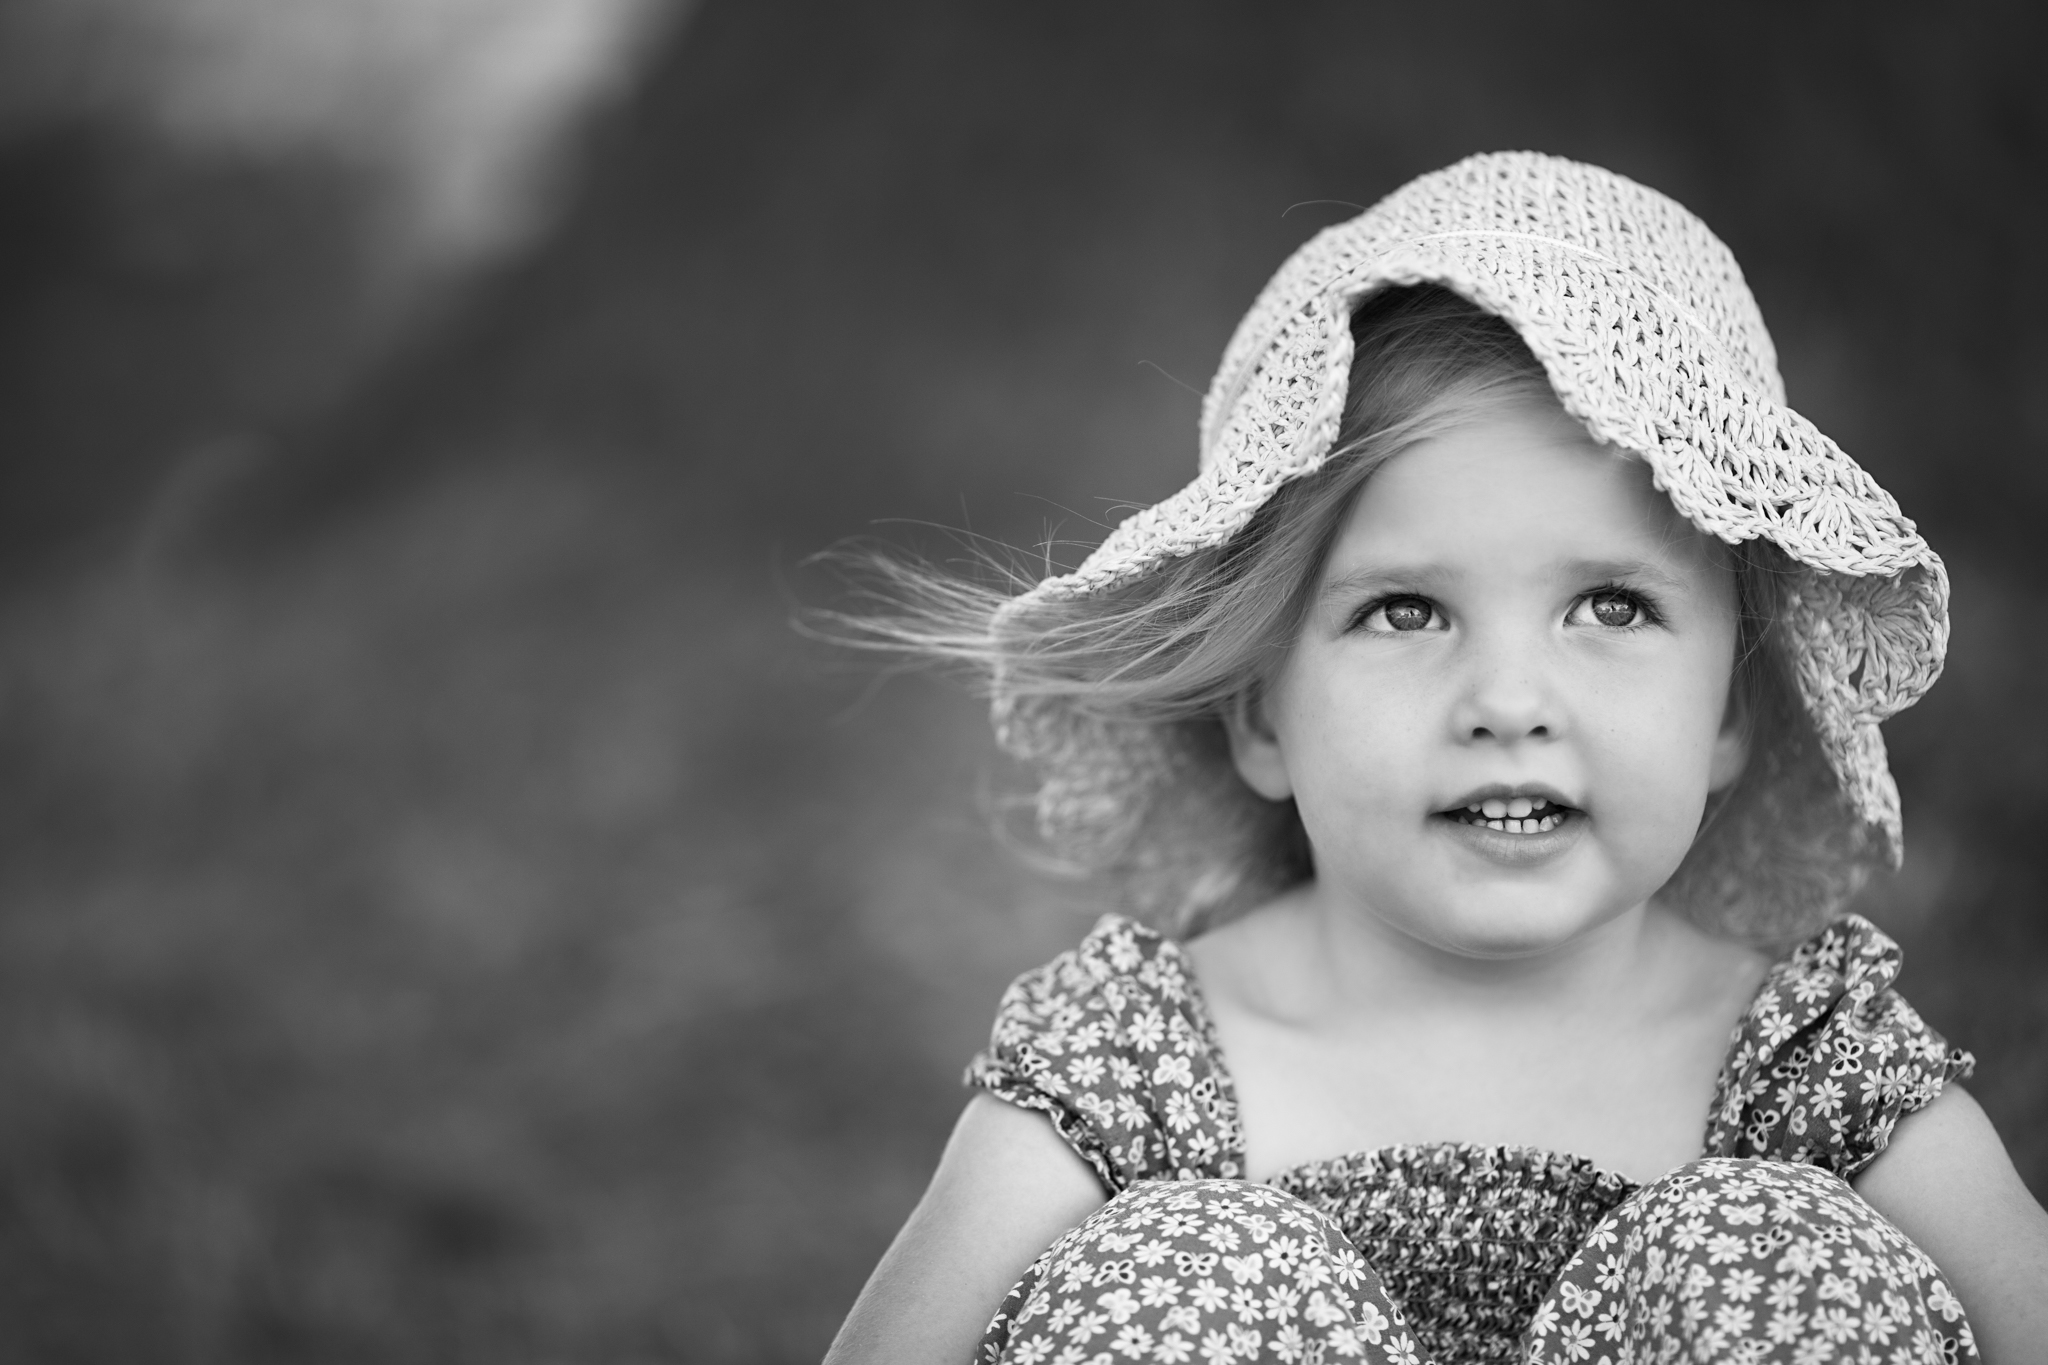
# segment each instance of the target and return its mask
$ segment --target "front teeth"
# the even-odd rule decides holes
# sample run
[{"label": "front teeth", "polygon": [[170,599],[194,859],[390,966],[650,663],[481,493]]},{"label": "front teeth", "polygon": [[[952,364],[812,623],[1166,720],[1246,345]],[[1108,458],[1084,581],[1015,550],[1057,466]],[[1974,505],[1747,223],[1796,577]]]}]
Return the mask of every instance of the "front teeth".
[{"label": "front teeth", "polygon": [[1467,823],[1481,824],[1498,831],[1520,834],[1531,834],[1547,832],[1556,828],[1563,822],[1565,813],[1546,798],[1532,798],[1519,796],[1511,798],[1492,798],[1467,805],[1467,815],[1479,817]]}]

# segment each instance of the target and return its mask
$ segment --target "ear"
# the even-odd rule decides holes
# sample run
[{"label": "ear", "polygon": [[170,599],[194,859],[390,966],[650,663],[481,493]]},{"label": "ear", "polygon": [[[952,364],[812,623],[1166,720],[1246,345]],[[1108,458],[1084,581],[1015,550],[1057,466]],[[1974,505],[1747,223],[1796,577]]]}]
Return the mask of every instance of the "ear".
[{"label": "ear", "polygon": [[1279,740],[1265,717],[1257,695],[1249,691],[1239,696],[1223,717],[1233,763],[1240,777],[1257,793],[1268,800],[1281,801],[1293,796],[1293,788]]},{"label": "ear", "polygon": [[1751,746],[1751,728],[1749,716],[1736,688],[1731,686],[1720,729],[1713,743],[1710,758],[1709,793],[1718,793],[1730,787],[1742,774],[1746,768]]}]

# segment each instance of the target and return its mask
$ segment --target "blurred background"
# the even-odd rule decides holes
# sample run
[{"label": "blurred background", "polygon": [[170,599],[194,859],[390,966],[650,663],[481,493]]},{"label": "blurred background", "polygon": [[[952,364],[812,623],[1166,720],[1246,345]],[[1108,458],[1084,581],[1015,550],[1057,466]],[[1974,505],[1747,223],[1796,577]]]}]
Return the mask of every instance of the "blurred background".
[{"label": "blurred background", "polygon": [[1733,244],[1775,329],[1794,402],[1877,473],[1948,558],[1957,592],[1947,679],[1889,731],[1910,827],[1907,867],[1862,906],[1906,942],[1908,996],[1981,1061],[1975,1088],[2037,1192],[2048,1193],[2048,846],[2035,805],[2048,764],[2048,573],[2040,511],[2048,491],[2048,100],[2030,6],[1069,3],[1006,6],[887,0],[3,0],[0,25],[0,1359],[56,1362],[793,1362],[815,1360],[932,1166],[1003,983],[1079,935],[1101,896],[1038,876],[991,840],[982,810],[1006,785],[977,702],[940,681],[852,672],[789,629],[795,604],[831,600],[805,556],[851,534],[946,552],[936,527],[1087,545],[1124,506],[1166,494],[1191,470],[1198,390],[1242,308],[1294,244],[1415,175],[1476,150],[1529,146],[1600,162],[1679,197]]}]

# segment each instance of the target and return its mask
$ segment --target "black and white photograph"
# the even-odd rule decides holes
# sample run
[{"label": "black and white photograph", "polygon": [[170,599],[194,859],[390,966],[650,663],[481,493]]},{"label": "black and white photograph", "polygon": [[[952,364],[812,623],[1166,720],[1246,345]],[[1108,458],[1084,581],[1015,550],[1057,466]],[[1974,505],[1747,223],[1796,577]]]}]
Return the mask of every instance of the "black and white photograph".
[{"label": "black and white photograph", "polygon": [[1245,3],[734,0],[0,0],[0,1362],[91,1365],[2048,1365],[2048,698],[2048,28],[2032,6]]}]

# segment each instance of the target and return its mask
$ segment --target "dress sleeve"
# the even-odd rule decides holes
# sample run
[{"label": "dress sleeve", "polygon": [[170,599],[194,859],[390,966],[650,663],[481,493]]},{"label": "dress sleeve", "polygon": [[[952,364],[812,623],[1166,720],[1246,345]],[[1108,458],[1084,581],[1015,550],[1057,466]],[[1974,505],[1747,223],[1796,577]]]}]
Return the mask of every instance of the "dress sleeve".
[{"label": "dress sleeve", "polygon": [[1903,961],[1897,943],[1865,919],[1851,915],[1828,926],[1774,967],[1735,1033],[1704,1147],[1710,1155],[1752,1156],[1817,1165],[1850,1179],[1885,1150],[1898,1119],[1931,1103],[1949,1081],[1968,1076],[1975,1065],[1971,1054],[1951,1047],[1893,988]]},{"label": "dress sleeve", "polygon": [[1111,1196],[1144,1179],[1236,1178],[1241,1172],[1234,1097],[1176,946],[1133,920],[1107,915],[1078,947],[1019,977],[1002,997],[989,1045],[970,1062],[964,1081],[1010,1103],[1045,1114],[1068,1145],[1091,1166]]}]

